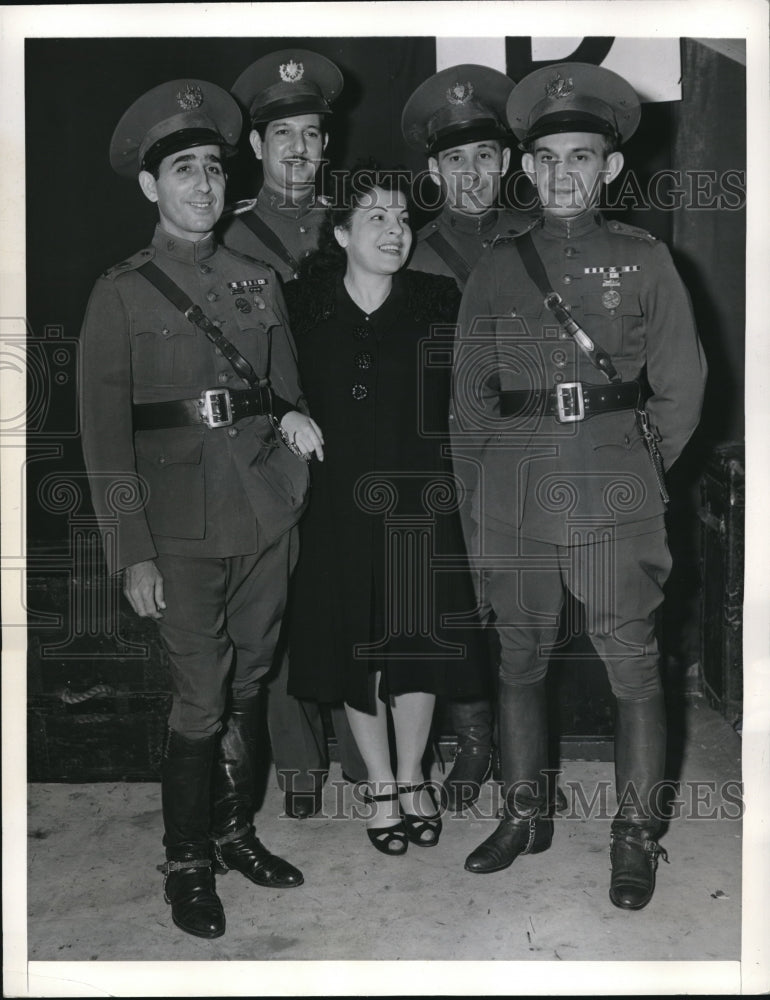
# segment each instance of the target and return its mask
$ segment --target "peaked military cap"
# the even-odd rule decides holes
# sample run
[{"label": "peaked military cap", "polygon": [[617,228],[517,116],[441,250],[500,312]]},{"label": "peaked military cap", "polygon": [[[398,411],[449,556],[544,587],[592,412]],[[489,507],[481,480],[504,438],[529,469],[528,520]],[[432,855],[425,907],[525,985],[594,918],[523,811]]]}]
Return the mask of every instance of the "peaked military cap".
[{"label": "peaked military cap", "polygon": [[159,85],[138,98],[123,115],[115,129],[110,143],[110,164],[122,176],[135,177],[149,164],[157,163],[166,156],[183,149],[212,144],[220,145],[225,155],[234,152],[242,127],[242,113],[236,102],[227,91],[211,83],[195,79],[180,79]]},{"label": "peaked military cap", "polygon": [[286,49],[266,55],[250,65],[238,78],[231,91],[247,110],[253,124],[271,122],[282,116],[295,116],[314,113],[331,114],[331,104],[341,93],[344,80],[339,69],[332,61],[317,53],[302,49]]},{"label": "peaked military cap", "polygon": [[619,75],[602,67],[586,63],[572,62],[547,66],[534,71],[517,84],[508,98],[506,112],[508,122],[523,148],[533,140],[546,135],[568,132],[585,132],[611,135],[624,143],[634,133],[639,123],[641,112],[639,97],[629,83]]},{"label": "peaked military cap", "polygon": [[491,139],[504,140],[511,138],[505,122],[506,101],[515,83],[504,74],[485,66],[473,64],[463,64],[448,68],[428,78],[412,93],[403,110],[401,121],[402,135],[410,146],[432,155],[453,146]]}]

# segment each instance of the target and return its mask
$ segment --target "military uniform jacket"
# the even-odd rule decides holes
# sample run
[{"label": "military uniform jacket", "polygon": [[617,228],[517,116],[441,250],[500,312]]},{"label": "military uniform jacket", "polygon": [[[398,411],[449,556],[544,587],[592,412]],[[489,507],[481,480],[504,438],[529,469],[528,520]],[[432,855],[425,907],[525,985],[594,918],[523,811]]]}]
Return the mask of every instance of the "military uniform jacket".
[{"label": "military uniform jacket", "polygon": [[[475,270],[463,294],[454,362],[451,429],[456,470],[472,493],[472,518],[496,530],[559,544],[574,544],[609,526],[617,537],[662,529],[664,506],[648,451],[638,429],[634,409],[598,414],[580,422],[560,423],[551,415],[501,417],[499,391],[545,389],[576,381],[607,386],[606,380],[543,304],[543,296],[527,274],[513,239],[498,242]],[[665,245],[643,231],[605,218],[596,211],[566,222],[547,218],[531,232],[551,284],[588,335],[609,353],[624,382],[645,373],[651,394],[645,404],[666,469],[673,465],[699,421],[707,366],[696,332],[690,301]]]},{"label": "military uniform jacket", "polygon": [[211,235],[196,243],[173,237],[157,228],[151,246],[110,270],[97,281],[89,301],[82,331],[83,376],[81,394],[82,441],[95,509],[105,536],[105,552],[111,573],[160,553],[220,557],[253,553],[270,539],[273,508],[280,502],[248,467],[271,434],[267,416],[246,417],[228,429],[199,426],[132,431],[132,404],[192,398],[209,388],[248,388],[201,330],[188,321],[138,270],[151,259],[216,323],[260,375],[266,370],[270,340],[270,379],[276,394],[304,409],[298,380],[295,346],[289,330],[278,280],[270,269],[218,245]]},{"label": "military uniform jacket", "polygon": [[[408,265],[410,269],[451,277],[455,279],[460,289],[464,288],[468,275],[475,266],[484,250],[491,246],[497,237],[512,235],[523,231],[531,224],[531,220],[518,211],[491,209],[481,215],[475,216],[454,211],[445,206],[439,216],[420,229],[416,236],[415,247]],[[438,233],[465,264],[464,273],[459,273],[457,269],[445,260],[431,242],[430,237]]]},{"label": "military uniform jacket", "polygon": [[[326,213],[326,206],[323,200],[311,196],[296,204],[287,203],[285,195],[263,186],[256,199],[237,203],[229,214],[223,217],[220,226],[221,237],[225,245],[237,251],[267,263],[277,272],[283,282],[295,279],[300,261],[317,247],[319,230]],[[259,216],[271,229],[286,252],[280,254],[258,237],[248,226],[245,220],[250,213]]]}]

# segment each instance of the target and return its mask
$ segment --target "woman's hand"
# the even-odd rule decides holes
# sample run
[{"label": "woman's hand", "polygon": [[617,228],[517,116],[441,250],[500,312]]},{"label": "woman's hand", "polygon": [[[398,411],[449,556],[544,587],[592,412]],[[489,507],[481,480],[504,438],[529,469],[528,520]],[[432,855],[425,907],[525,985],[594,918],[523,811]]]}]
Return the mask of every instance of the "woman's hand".
[{"label": "woman's hand", "polygon": [[292,445],[297,448],[303,457],[310,458],[314,452],[320,462],[324,459],[323,445],[324,441],[321,429],[312,418],[296,410],[285,414],[280,422],[280,427]]}]

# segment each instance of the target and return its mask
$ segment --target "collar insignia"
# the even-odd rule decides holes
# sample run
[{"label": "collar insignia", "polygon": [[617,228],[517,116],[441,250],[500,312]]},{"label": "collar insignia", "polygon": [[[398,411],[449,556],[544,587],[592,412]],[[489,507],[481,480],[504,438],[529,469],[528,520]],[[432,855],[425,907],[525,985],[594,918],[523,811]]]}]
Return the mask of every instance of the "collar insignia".
[{"label": "collar insignia", "polygon": [[293,60],[290,60],[286,63],[279,66],[279,72],[282,82],[292,83],[300,81],[304,74],[304,67],[302,62],[297,63]]},{"label": "collar insignia", "polygon": [[202,91],[199,87],[188,84],[183,92],[178,92],[176,96],[179,105],[182,110],[187,111],[193,110],[201,106],[204,100]]}]

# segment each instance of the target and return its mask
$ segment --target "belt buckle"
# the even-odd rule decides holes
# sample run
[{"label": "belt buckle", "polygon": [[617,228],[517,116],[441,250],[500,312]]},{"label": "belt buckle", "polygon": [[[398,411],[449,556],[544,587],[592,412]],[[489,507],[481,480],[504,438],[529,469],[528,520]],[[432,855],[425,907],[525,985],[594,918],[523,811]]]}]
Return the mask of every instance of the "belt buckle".
[{"label": "belt buckle", "polygon": [[561,423],[581,421],[585,419],[585,409],[582,382],[572,382],[570,383],[562,383],[556,386],[556,407],[557,411],[556,418]]},{"label": "belt buckle", "polygon": [[203,420],[210,429],[229,426],[233,423],[232,404],[229,389],[208,389],[202,394],[203,414]]}]

